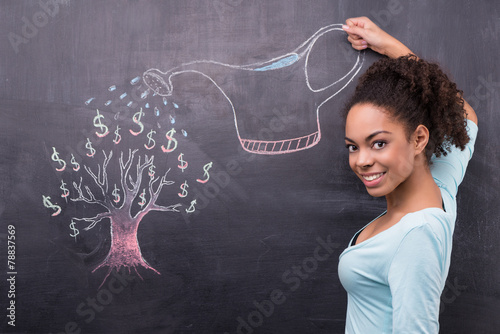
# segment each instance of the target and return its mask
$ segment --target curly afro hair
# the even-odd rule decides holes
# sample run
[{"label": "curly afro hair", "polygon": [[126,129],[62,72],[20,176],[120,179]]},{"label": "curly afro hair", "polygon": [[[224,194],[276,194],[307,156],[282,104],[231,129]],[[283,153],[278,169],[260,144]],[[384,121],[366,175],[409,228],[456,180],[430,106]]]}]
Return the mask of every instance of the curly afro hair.
[{"label": "curly afro hair", "polygon": [[344,123],[350,110],[355,104],[370,103],[387,111],[391,118],[402,123],[405,127],[408,142],[418,125],[422,124],[428,128],[430,137],[425,150],[428,164],[433,153],[438,157],[442,154],[446,155],[452,144],[463,150],[470,139],[467,134],[463,94],[439,67],[437,64],[420,59],[413,55],[408,55],[394,59],[383,58],[374,63],[360,78],[354,94],[344,108]]}]

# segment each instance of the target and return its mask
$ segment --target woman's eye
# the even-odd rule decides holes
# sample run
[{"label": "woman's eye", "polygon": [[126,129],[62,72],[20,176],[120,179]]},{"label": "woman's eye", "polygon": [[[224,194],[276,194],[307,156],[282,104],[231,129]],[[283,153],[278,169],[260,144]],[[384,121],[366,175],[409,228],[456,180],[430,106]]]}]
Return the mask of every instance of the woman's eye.
[{"label": "woman's eye", "polygon": [[346,144],[346,147],[350,153],[353,152],[355,152],[357,149],[358,148],[354,145],[350,144]]},{"label": "woman's eye", "polygon": [[386,143],[382,141],[378,141],[374,143],[373,146],[376,149],[381,149],[385,147]]}]

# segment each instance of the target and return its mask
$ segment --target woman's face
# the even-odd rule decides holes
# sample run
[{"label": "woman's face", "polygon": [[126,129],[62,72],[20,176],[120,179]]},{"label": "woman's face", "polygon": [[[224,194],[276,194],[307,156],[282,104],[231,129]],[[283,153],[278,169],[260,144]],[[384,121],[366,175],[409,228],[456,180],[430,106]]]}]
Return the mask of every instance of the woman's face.
[{"label": "woman's face", "polygon": [[408,142],[404,126],[400,123],[391,119],[383,108],[367,103],[354,105],[349,112],[346,121],[345,143],[349,151],[349,163],[351,168],[365,185],[369,194],[375,197],[385,196],[393,191],[409,177],[413,171],[415,159],[415,146],[412,141]]}]

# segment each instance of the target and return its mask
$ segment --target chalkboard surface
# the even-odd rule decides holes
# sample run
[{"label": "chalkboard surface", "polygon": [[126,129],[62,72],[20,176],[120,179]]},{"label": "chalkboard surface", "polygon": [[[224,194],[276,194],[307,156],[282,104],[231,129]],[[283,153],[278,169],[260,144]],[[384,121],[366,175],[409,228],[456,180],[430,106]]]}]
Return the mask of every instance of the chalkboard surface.
[{"label": "chalkboard surface", "polygon": [[451,268],[442,298],[440,319],[441,333],[498,333],[500,326],[500,276],[499,167],[500,119],[496,106],[500,104],[500,4],[495,1],[367,1],[284,1],[216,0],[202,1],[94,1],[44,0],[0,2],[0,29],[3,41],[0,55],[0,237],[2,333],[344,333],[346,296],[337,276],[338,257],[354,233],[385,208],[385,200],[371,198],[348,167],[340,111],[361,73],[380,56],[370,51],[361,53],[351,49],[339,25],[349,17],[365,15],[407,44],[417,55],[440,63],[462,90],[479,117],[479,134],[475,152],[458,196],[459,206]]}]

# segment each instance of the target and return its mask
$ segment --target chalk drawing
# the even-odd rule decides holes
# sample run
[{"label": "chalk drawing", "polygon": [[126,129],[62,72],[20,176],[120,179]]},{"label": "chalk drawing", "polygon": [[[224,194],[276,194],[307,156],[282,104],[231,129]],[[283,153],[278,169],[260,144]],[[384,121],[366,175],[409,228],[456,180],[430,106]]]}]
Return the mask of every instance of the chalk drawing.
[{"label": "chalk drawing", "polygon": [[203,184],[208,182],[210,178],[209,170],[212,168],[213,164],[213,162],[209,162],[203,166],[204,174],[204,179],[197,179],[196,181]]},{"label": "chalk drawing", "polygon": [[[320,108],[345,88],[359,72],[364,62],[364,56],[363,52],[358,52],[354,64],[345,75],[331,83],[321,87],[313,87],[310,81],[308,69],[310,53],[318,39],[328,33],[337,31],[344,34],[341,24],[333,24],[321,28],[297,48],[291,52],[269,60],[246,65],[240,65],[228,64],[211,60],[198,60],[182,64],[164,72],[153,67],[143,73],[143,82],[156,94],[164,97],[172,95],[173,89],[172,78],[185,73],[196,73],[209,80],[220,92],[229,103],[232,110],[237,137],[244,150],[252,153],[269,155],[291,153],[310,148],[316,145],[321,140],[321,130],[319,116]],[[317,126],[315,131],[300,136],[277,140],[264,140],[241,137],[236,108],[228,93],[224,90],[211,73],[209,67],[223,68],[235,70],[239,70],[243,73],[255,72],[260,73],[272,71],[287,71],[292,65],[296,64],[303,59],[303,67],[305,86],[313,93],[328,92],[315,108]]]},{"label": "chalk drawing", "polygon": [[[108,179],[107,168],[113,156],[113,150],[107,154],[103,151],[104,158],[102,164],[98,166],[97,174],[87,165],[82,166],[92,179],[100,194],[96,196],[91,188],[87,185],[83,185],[83,180],[81,176],[79,182],[72,182],[78,196],[70,199],[75,202],[84,202],[88,204],[96,204],[101,206],[106,210],[93,217],[78,218],[72,217],[72,227],[76,228],[76,224],[86,223],[88,225],[83,229],[87,231],[93,228],[104,219],[110,219],[111,247],[106,257],[92,272],[102,267],[109,267],[103,284],[113,269],[118,270],[122,267],[135,270],[138,276],[142,278],[137,271],[137,267],[143,267],[151,270],[159,274],[157,270],[150,266],[143,257],[137,239],[137,230],[143,218],[151,211],[162,211],[179,212],[178,209],[181,204],[175,204],[167,206],[159,205],[156,202],[164,186],[172,185],[174,182],[166,179],[170,169],[161,177],[150,176],[148,184],[149,201],[146,197],[146,189],[140,190],[144,172],[152,166],[154,161],[154,156],[145,156],[143,162],[138,156],[135,171],[135,175],[131,175],[130,170],[135,161],[137,150],[129,149],[127,159],[122,152],[119,158],[121,190],[115,184],[112,193],[113,199],[108,193]],[[139,196],[141,209],[134,215],[130,213],[134,201]],[[44,205],[48,208],[57,209],[49,202],[50,197],[44,197]]]},{"label": "chalk drawing", "polygon": [[[178,163],[174,171],[183,175],[177,198],[187,202],[161,206],[157,201],[163,188],[175,183],[167,178],[170,168],[163,174],[155,172],[154,155],[140,155],[137,148],[151,152],[155,147],[161,157],[167,156],[189,139],[186,129],[181,129],[183,105],[175,103],[175,98],[167,98],[173,91],[172,78],[183,73],[195,73],[210,81],[230,104],[234,119],[234,123],[239,142],[246,151],[257,154],[285,154],[307,149],[317,144],[321,137],[319,109],[346,87],[360,71],[363,61],[363,53],[357,53],[352,68],[348,68],[341,77],[320,87],[311,84],[308,70],[309,54],[319,37],[331,32],[344,33],[339,23],[322,28],[293,51],[266,61],[245,65],[233,65],[207,60],[185,63],[166,72],[153,69],[146,71],[141,78],[136,76],[128,82],[136,90],[129,92],[112,84],[106,90],[115,94],[114,98],[106,97],[99,105],[115,107],[121,104],[134,109],[140,104],[145,108],[135,109],[131,121],[128,115],[125,125],[120,123],[120,110],[114,116],[95,108],[92,121],[94,140],[84,136],[85,150],[78,160],[71,154],[71,169],[54,146],[50,155],[51,163],[58,173],[82,173],[72,180],[73,191],[62,180],[58,185],[58,191],[67,202],[65,208],[75,201],[100,206],[103,210],[91,217],[72,217],[65,227],[72,231],[68,234],[77,241],[82,231],[89,231],[102,222],[109,220],[109,231],[111,239],[111,246],[105,258],[92,271],[107,267],[107,272],[101,286],[113,270],[119,271],[123,267],[136,272],[141,277],[137,269],[141,267],[159,274],[142,256],[137,236],[139,224],[150,211],[179,212],[182,205],[187,214],[202,210],[196,207],[197,203],[195,191],[188,192],[188,179],[190,173],[194,174],[191,185],[196,181],[203,186],[209,182],[211,170],[214,166],[213,161],[206,161],[201,171],[195,160],[188,162],[183,153],[175,152]],[[308,92],[319,93],[319,102],[312,107],[317,128],[313,133],[272,141],[264,141],[241,136],[235,107],[228,91],[206,69],[206,65],[233,70],[238,74],[267,75],[276,71],[291,71],[294,67],[304,80],[299,82]],[[48,196],[42,194],[42,203],[53,217],[60,215],[63,209]],[[113,150],[96,154],[97,150],[105,141],[108,147],[118,148],[119,157],[113,159]],[[99,102],[97,98],[91,97],[82,102],[91,108]],[[154,96],[162,101],[154,107]],[[134,128],[122,131],[120,125]],[[112,160],[116,166],[107,168]],[[107,137],[113,127],[114,135]],[[165,163],[158,161],[158,169]],[[139,101],[130,99],[141,96]],[[178,133],[173,125],[179,126]],[[108,175],[108,171],[117,175]]]}]

